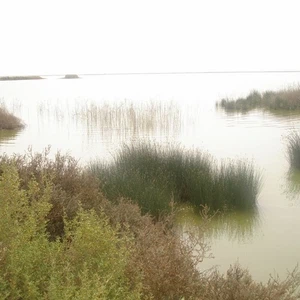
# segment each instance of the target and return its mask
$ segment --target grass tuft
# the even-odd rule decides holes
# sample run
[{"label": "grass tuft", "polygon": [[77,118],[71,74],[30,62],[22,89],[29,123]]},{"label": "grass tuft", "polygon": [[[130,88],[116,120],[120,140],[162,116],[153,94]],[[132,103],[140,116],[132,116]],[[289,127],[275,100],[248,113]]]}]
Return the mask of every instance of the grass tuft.
[{"label": "grass tuft", "polygon": [[99,162],[92,163],[90,167],[91,172],[99,178],[104,195],[112,201],[122,196],[130,199],[139,204],[143,212],[157,216],[170,210],[170,202],[191,204],[195,207],[206,205],[215,210],[227,208],[228,209],[247,210],[255,208],[261,181],[259,175],[250,163],[241,161],[235,162],[231,161],[225,162],[219,167],[212,157],[199,151],[187,151],[180,147],[165,149],[157,145],[143,144],[136,145],[125,145],[115,157],[113,162],[109,164],[103,164]]}]

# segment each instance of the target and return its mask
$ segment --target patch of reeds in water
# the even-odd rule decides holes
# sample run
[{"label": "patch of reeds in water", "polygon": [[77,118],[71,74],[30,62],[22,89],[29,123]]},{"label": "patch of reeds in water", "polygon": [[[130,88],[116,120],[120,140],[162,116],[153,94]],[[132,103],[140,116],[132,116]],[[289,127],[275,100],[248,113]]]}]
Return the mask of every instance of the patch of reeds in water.
[{"label": "patch of reeds in water", "polygon": [[261,108],[271,110],[300,110],[300,86],[298,86],[280,90],[275,92],[276,91],[268,91],[261,93],[257,91],[253,91],[245,98],[239,98],[235,100],[226,98],[217,103],[216,106],[223,108],[227,112],[231,112],[235,111],[240,112],[247,112],[257,108]]},{"label": "patch of reeds in water", "polygon": [[181,115],[177,106],[172,102],[161,103],[152,101],[139,104],[136,104],[126,100],[118,103],[88,103],[85,105],[80,105],[75,109],[74,120],[82,122],[91,129],[100,129],[104,131],[116,132],[120,135],[128,133],[135,135],[142,133],[155,134],[165,133],[167,135],[178,132],[180,130],[181,122]]},{"label": "patch of reeds in water", "polygon": [[18,129],[24,127],[24,125],[20,119],[11,113],[6,109],[6,107],[1,105],[0,108],[0,130],[7,129],[5,130],[9,130]]},{"label": "patch of reeds in water", "polygon": [[293,168],[300,169],[300,133],[296,131],[293,131],[286,137],[287,141],[287,154],[290,165]]},{"label": "patch of reeds in water", "polygon": [[96,174],[102,183],[102,189],[107,198],[112,200],[121,197],[127,197],[138,203],[144,212],[149,212],[154,215],[158,215],[169,210],[170,202],[179,203],[187,203],[199,208],[203,204],[214,210],[223,209],[247,210],[255,208],[261,182],[260,176],[254,169],[252,164],[244,161],[227,161],[218,166],[216,161],[210,156],[199,151],[188,151],[180,147],[165,149],[157,145],[142,144],[123,147],[115,157],[112,164],[103,164],[99,162],[92,163],[90,167],[91,171]]}]

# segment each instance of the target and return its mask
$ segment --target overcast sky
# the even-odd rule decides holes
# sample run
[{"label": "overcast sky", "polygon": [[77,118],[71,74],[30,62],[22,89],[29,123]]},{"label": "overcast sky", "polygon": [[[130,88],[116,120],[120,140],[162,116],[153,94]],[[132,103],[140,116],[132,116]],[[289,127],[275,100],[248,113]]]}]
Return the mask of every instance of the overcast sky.
[{"label": "overcast sky", "polygon": [[263,0],[238,1],[228,0],[200,0],[196,1],[156,0],[145,1],[141,0],[72,1],[64,0],[0,0],[0,75],[45,74],[127,72],[142,72],[256,70],[300,70],[300,44],[299,40],[300,20],[300,0],[273,1]]}]

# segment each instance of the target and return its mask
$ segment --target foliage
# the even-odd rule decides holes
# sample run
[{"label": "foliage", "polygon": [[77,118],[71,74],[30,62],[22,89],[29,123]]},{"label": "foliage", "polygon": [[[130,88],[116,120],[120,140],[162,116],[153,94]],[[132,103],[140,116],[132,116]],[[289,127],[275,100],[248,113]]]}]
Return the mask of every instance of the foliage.
[{"label": "foliage", "polygon": [[101,189],[106,197],[111,200],[115,200],[121,197],[126,197],[138,203],[144,213],[149,212],[155,216],[170,211],[170,202],[181,203],[189,203],[197,207],[201,205],[207,205],[214,209],[250,209],[255,208],[257,198],[260,188],[260,176],[254,170],[252,164],[240,161],[236,162],[230,161],[224,162],[220,168],[211,157],[198,151],[186,151],[181,148],[164,149],[156,145],[144,144],[124,146],[115,157],[114,162],[110,164],[92,163],[90,167],[91,172],[99,178],[101,185]]},{"label": "foliage", "polygon": [[78,161],[69,155],[63,155],[58,152],[52,160],[49,156],[50,152],[50,146],[41,153],[33,153],[30,148],[24,155],[16,154],[10,156],[3,154],[0,158],[0,175],[2,171],[2,166],[8,164],[16,167],[21,180],[21,187],[27,190],[30,180],[34,177],[40,188],[43,189],[45,179],[50,180],[52,184],[52,191],[50,199],[52,206],[48,216],[49,221],[47,227],[53,239],[63,234],[64,227],[63,217],[65,213],[68,217],[72,217],[77,211],[79,204],[85,209],[93,209],[99,212],[103,196],[99,191],[97,179],[86,172],[79,166]]},{"label": "foliage", "polygon": [[[56,192],[59,177],[66,193],[72,193],[72,185],[65,185],[70,174],[76,183],[83,170],[79,167],[66,172],[57,177],[48,170],[56,160],[52,161],[47,158],[44,167],[30,164],[37,162],[36,158],[25,164],[15,158],[11,160],[7,158],[0,163],[1,170],[0,181],[0,299],[169,299],[215,299],[236,299],[243,300],[262,299],[289,300],[300,299],[294,292],[299,285],[299,274],[294,272],[285,280],[280,282],[277,278],[271,280],[265,285],[255,282],[247,271],[238,266],[229,269],[227,275],[220,274],[217,270],[199,272],[199,264],[209,253],[210,249],[205,240],[205,234],[210,224],[210,219],[207,206],[201,210],[203,221],[197,233],[185,232],[181,235],[174,223],[174,212],[155,221],[150,215],[142,215],[140,209],[136,204],[124,199],[119,199],[114,203],[101,197],[101,203],[96,205],[96,210],[82,207],[79,197],[76,209],[71,216],[63,215],[64,230],[60,238],[54,239],[49,233],[49,222],[55,223],[55,215],[51,215],[53,196]],[[22,173],[26,169],[36,171],[37,178]],[[84,199],[86,193],[79,193]]]},{"label": "foliage", "polygon": [[51,197],[52,189],[51,183],[46,183],[44,191],[40,190],[36,181],[32,179],[27,190],[20,189],[20,181],[16,169],[12,167],[4,167],[0,182],[0,226],[0,299],[136,299],[140,299],[139,285],[128,282],[125,272],[130,252],[131,241],[126,236],[120,237],[115,229],[110,226],[106,217],[102,214],[97,214],[93,211],[86,211],[79,209],[74,219],[70,220],[65,219],[66,232],[61,241],[49,241],[46,229],[47,215],[51,208],[49,201]]}]

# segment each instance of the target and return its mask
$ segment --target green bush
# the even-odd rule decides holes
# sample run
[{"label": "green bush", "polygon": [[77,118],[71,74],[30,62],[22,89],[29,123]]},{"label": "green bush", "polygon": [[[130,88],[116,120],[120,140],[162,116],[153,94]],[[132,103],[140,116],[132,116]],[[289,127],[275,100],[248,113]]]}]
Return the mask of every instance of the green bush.
[{"label": "green bush", "polygon": [[140,298],[139,283],[129,282],[125,274],[130,252],[130,239],[118,236],[118,232],[109,225],[107,219],[103,214],[79,209],[74,219],[70,220],[65,219],[65,234],[61,240],[50,241],[46,230],[47,216],[51,208],[50,202],[52,190],[52,183],[46,183],[43,190],[39,189],[38,183],[33,179],[28,183],[28,190],[20,189],[20,181],[16,168],[3,166],[3,172],[0,178],[0,299],[7,299],[136,299]]}]

